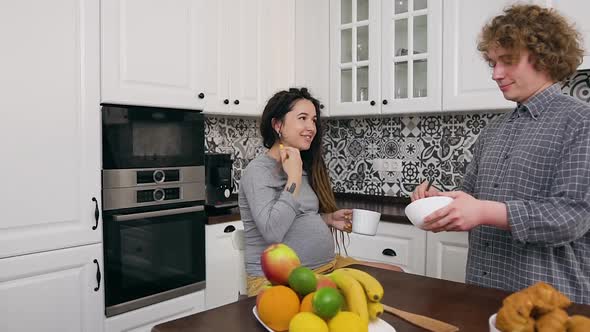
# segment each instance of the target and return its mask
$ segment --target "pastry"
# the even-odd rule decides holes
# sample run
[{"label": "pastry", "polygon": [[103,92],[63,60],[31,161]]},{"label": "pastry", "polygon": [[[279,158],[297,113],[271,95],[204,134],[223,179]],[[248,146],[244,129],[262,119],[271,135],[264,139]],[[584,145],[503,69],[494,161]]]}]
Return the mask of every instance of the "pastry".
[{"label": "pastry", "polygon": [[543,315],[538,318],[535,323],[536,331],[539,332],[566,332],[567,323],[569,318],[567,312],[561,309],[556,309]]},{"label": "pastry", "polygon": [[496,321],[496,328],[503,332],[590,332],[590,318],[577,315],[571,317],[563,310],[572,304],[569,298],[550,285],[544,282],[537,282],[537,283],[525,289],[510,295],[503,300],[503,304],[497,314]]},{"label": "pastry", "polygon": [[533,308],[533,303],[528,294],[517,292],[504,299],[502,308],[498,312],[496,320],[496,327],[503,332],[534,332],[534,320],[530,315]]},{"label": "pastry", "polygon": [[571,305],[571,302],[568,297],[558,291],[550,285],[544,282],[539,282],[521,291],[528,294],[533,302],[535,315],[542,315],[552,311],[557,308],[564,309]]},{"label": "pastry", "polygon": [[572,315],[567,323],[567,332],[585,332],[590,331],[590,318],[583,316],[577,315]]}]

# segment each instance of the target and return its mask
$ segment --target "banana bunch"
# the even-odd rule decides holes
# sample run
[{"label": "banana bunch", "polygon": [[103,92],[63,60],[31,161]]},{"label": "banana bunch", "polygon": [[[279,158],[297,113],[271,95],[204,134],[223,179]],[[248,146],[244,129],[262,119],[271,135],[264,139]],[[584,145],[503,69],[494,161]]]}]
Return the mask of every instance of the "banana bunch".
[{"label": "banana bunch", "polygon": [[369,320],[374,320],[383,313],[383,306],[380,302],[385,291],[379,281],[369,274],[360,270],[349,268],[340,268],[332,272],[330,276],[344,295],[348,310],[356,313],[360,316],[362,321],[368,324]]}]

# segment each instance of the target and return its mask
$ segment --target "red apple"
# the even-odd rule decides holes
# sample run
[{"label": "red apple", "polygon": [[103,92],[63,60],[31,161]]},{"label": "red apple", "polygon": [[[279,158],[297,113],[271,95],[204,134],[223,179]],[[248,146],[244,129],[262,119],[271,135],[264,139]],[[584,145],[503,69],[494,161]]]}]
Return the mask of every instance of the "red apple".
[{"label": "red apple", "polygon": [[292,270],[301,265],[300,261],[295,251],[286,245],[281,243],[273,244],[265,249],[261,256],[261,264],[263,272],[267,280],[268,280],[274,285],[288,285],[288,277]]},{"label": "red apple", "polygon": [[317,279],[317,285],[316,290],[318,290],[324,287],[330,287],[336,289],[338,289],[337,285],[328,277],[324,275],[318,275],[320,274],[316,275]]}]

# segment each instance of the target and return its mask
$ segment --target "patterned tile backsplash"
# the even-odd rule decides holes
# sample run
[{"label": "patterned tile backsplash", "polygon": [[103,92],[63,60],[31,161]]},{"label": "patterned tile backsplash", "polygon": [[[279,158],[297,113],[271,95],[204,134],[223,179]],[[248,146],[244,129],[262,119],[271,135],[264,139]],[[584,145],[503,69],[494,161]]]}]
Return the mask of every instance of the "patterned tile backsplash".
[{"label": "patterned tile backsplash", "polygon": [[[499,114],[474,113],[470,114],[388,117],[333,119],[326,120],[324,137],[325,157],[331,176],[335,193],[339,192],[406,197],[412,192],[415,186],[425,180],[434,179],[434,185],[443,190],[452,190],[459,186],[467,164],[471,161],[472,154],[471,148],[482,129]],[[206,119],[206,147],[207,151],[234,154],[234,192],[237,192],[242,171],[254,157],[265,152],[259,132],[258,119],[209,116]],[[590,102],[590,70],[579,72],[564,83],[562,91],[583,101]],[[373,167],[373,159],[401,159],[402,172],[376,171]]]}]

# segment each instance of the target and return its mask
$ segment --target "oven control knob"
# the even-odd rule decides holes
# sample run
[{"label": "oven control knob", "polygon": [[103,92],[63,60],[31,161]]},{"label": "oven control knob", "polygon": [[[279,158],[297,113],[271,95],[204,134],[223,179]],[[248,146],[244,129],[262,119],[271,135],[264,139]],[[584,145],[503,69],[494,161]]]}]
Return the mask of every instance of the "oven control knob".
[{"label": "oven control knob", "polygon": [[153,191],[153,195],[154,201],[160,201],[164,200],[165,196],[165,193],[163,189],[156,189]]},{"label": "oven control knob", "polygon": [[153,178],[156,183],[160,183],[164,181],[165,177],[165,173],[161,170],[155,170],[153,174]]},{"label": "oven control knob", "polygon": [[230,193],[229,189],[225,189],[224,194],[225,198],[229,198],[230,194]]}]

